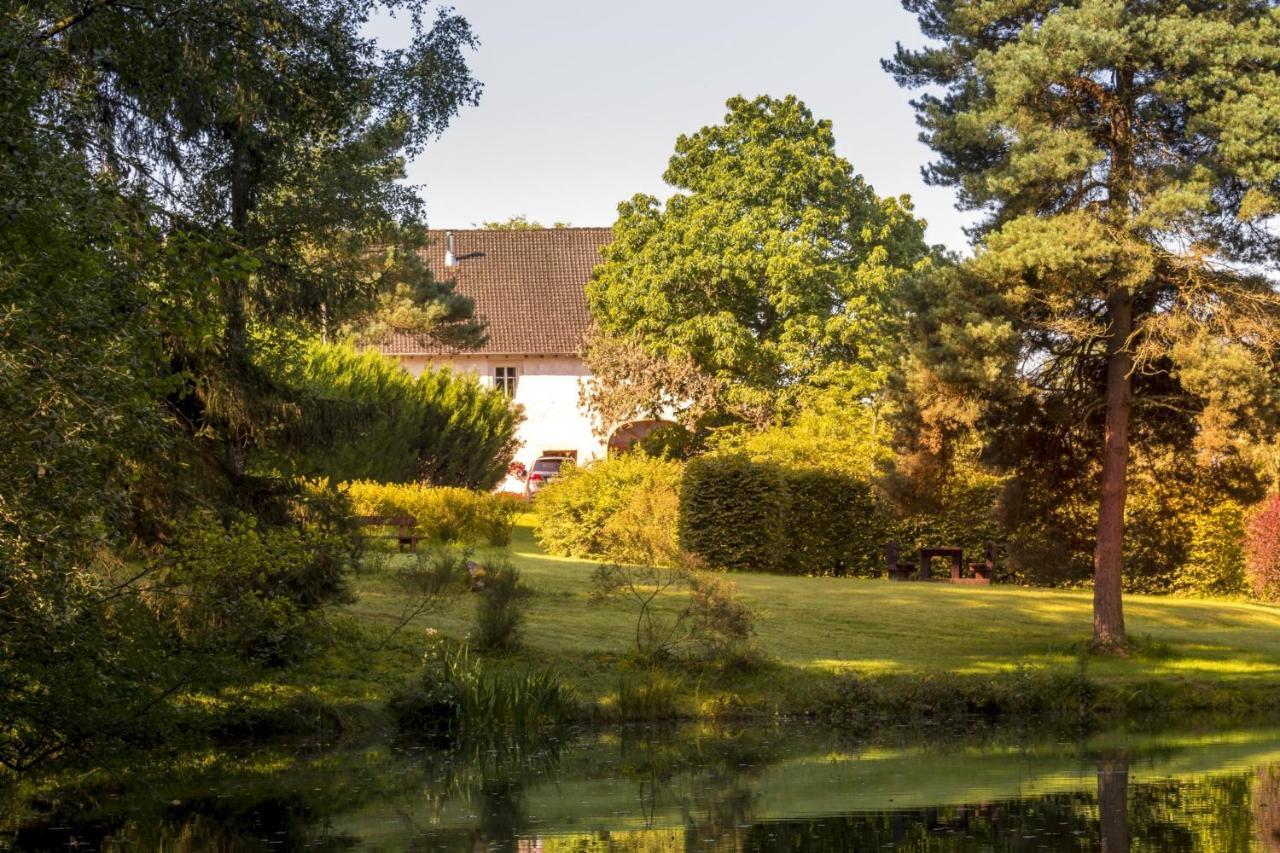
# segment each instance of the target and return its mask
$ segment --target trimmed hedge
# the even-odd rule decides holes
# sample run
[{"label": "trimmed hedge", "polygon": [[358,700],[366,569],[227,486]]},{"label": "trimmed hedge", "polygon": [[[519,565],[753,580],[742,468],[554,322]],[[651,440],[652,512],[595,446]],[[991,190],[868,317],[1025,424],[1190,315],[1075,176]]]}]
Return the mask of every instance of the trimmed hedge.
[{"label": "trimmed hedge", "polygon": [[885,533],[869,484],[849,474],[810,468],[791,469],[739,455],[715,455],[696,458],[687,464],[681,495],[679,522],[681,547],[714,568],[792,574],[871,574],[878,571],[880,547]]},{"label": "trimmed hedge", "polygon": [[679,517],[680,547],[700,558],[712,568],[749,571],[783,571],[786,557],[788,501],[787,483],[780,468],[774,464],[755,462],[742,455],[700,456],[687,463],[681,494]]},{"label": "trimmed hedge", "polygon": [[868,576],[880,573],[882,566],[881,548],[887,537],[870,484],[849,474],[817,469],[784,469],[788,495],[788,508],[786,520],[786,556],[783,571],[794,574],[826,574]]}]

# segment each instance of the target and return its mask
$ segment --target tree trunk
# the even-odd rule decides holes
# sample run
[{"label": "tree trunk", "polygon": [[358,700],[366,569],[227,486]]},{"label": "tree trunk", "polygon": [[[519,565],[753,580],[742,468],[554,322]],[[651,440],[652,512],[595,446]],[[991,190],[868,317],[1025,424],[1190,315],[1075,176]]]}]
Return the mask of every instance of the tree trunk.
[{"label": "tree trunk", "polygon": [[1133,323],[1132,296],[1126,288],[1117,287],[1108,294],[1108,358],[1105,397],[1105,429],[1097,536],[1094,559],[1095,576],[1094,597],[1094,647],[1104,649],[1123,648],[1126,644],[1122,599],[1122,554],[1129,448],[1129,427],[1131,412],[1131,378],[1133,358],[1128,345]]},{"label": "tree trunk", "polygon": [[1130,834],[1127,816],[1128,761],[1122,757],[1100,759],[1097,769],[1097,791],[1100,825],[1099,823],[1100,846],[1103,853],[1127,853],[1130,849]]},{"label": "tree trunk", "polygon": [[[246,308],[247,283],[240,272],[224,277],[222,284],[223,307],[226,325],[224,333],[228,371],[232,382],[244,382],[248,373],[248,338]],[[251,195],[248,159],[243,141],[237,139],[233,146],[230,188],[230,225],[238,240],[243,244],[248,229]],[[226,437],[227,469],[233,481],[241,480],[246,473],[245,426],[233,418]]]}]

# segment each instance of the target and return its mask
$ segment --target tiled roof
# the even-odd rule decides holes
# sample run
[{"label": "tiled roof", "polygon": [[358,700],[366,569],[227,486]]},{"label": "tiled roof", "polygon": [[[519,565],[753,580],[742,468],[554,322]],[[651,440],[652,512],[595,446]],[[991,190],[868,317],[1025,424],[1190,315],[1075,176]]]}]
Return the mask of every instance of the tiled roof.
[{"label": "tiled roof", "polygon": [[584,289],[592,271],[600,261],[600,248],[613,239],[611,228],[564,228],[528,230],[452,230],[457,265],[445,266],[446,230],[431,230],[431,242],[422,254],[437,280],[454,280],[458,292],[474,299],[476,315],[486,322],[487,342],[476,350],[457,350],[411,334],[396,334],[380,348],[387,355],[440,355],[453,353],[558,355],[578,353],[590,319]]}]

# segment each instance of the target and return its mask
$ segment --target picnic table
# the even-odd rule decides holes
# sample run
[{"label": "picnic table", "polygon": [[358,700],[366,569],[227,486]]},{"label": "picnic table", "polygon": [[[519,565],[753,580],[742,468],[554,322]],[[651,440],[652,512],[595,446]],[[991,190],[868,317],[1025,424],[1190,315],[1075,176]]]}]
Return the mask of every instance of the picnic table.
[{"label": "picnic table", "polygon": [[987,542],[984,562],[967,564],[968,574],[964,571],[966,567],[962,548],[952,546],[920,548],[917,564],[901,562],[900,550],[897,541],[889,541],[884,547],[889,580],[932,580],[932,559],[939,557],[948,559],[951,564],[949,581],[954,584],[969,585],[989,585],[993,582],[995,565],[996,547],[993,542]]}]

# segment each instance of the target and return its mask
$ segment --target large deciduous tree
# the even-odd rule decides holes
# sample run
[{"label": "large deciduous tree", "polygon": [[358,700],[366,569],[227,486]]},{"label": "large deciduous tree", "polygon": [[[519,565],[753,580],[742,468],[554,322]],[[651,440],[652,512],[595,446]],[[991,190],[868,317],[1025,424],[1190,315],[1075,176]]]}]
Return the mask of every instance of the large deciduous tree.
[{"label": "large deciduous tree", "polygon": [[[1169,387],[1170,381],[1134,382],[1164,375],[1173,382],[1178,401],[1195,400],[1197,450],[1209,462],[1239,452],[1247,437],[1274,416],[1273,360],[1280,337],[1280,304],[1271,279],[1280,246],[1271,225],[1280,205],[1280,14],[1274,2],[1125,2],[1121,0],[974,2],[903,0],[932,42],[919,50],[901,48],[886,65],[903,86],[927,89],[915,103],[926,141],[939,155],[925,175],[933,183],[959,187],[961,203],[985,214],[975,231],[979,249],[970,271],[997,289],[1021,339],[1022,376],[1039,395],[1071,400],[1079,419],[1100,410],[1103,433],[1095,550],[1094,645],[1120,647],[1126,642],[1121,596],[1123,535],[1135,389]],[[1160,418],[1160,391],[1156,390],[1136,410],[1149,419]]]},{"label": "large deciduous tree", "polygon": [[[663,203],[653,196],[638,195],[620,205],[614,238],[587,289],[600,337],[600,398],[680,402],[689,387],[715,396],[707,408],[762,424],[785,412],[805,388],[835,385],[850,388],[854,398],[874,392],[882,380],[887,342],[886,297],[926,256],[922,222],[913,217],[907,198],[880,198],[836,151],[830,121],[819,120],[795,97],[778,98],[730,98],[724,122],[678,139],[663,180],[680,191]],[[644,360],[641,353],[673,366],[620,376],[609,367]],[[644,385],[639,395],[611,386]],[[628,347],[636,349],[632,358],[618,358]],[[663,377],[672,378],[680,388],[664,385]]]}]

